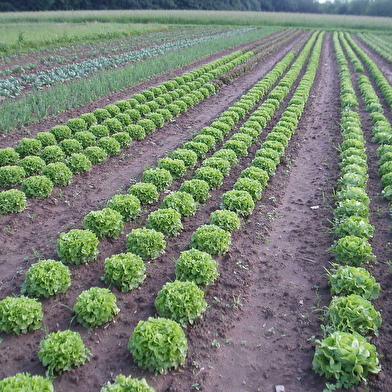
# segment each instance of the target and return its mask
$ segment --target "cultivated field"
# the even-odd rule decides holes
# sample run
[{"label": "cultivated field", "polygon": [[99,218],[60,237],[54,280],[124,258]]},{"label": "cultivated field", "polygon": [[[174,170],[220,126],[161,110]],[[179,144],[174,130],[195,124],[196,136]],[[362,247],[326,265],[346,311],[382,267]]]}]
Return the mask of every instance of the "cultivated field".
[{"label": "cultivated field", "polygon": [[[367,31],[334,31],[333,22],[313,21],[320,29],[304,29],[290,20],[290,28],[253,23],[186,26],[186,20],[154,20],[161,25],[140,25],[119,29],[120,19],[112,20],[107,30],[99,17],[100,27],[88,34],[82,29],[72,37],[65,33],[28,39],[24,33],[0,44],[0,129],[0,391],[17,390],[1,380],[23,372],[52,378],[54,391],[109,391],[118,374],[143,379],[156,391],[273,391],[280,384],[289,392],[336,390],[384,392],[392,390],[391,365],[391,219],[389,203],[392,193],[392,72],[389,36],[371,29],[375,22],[369,18]],[[72,349],[70,340],[60,349],[56,344],[44,352],[44,344],[59,331],[72,331],[83,340]],[[50,23],[51,19],[31,20],[29,14],[20,23]],[[69,363],[54,360],[61,350]],[[347,27],[358,28],[355,20],[347,22]],[[66,23],[78,23],[77,14],[70,19]],[[204,14],[204,21],[220,14]],[[94,293],[83,305],[82,296]],[[152,323],[162,322],[159,333]]]}]

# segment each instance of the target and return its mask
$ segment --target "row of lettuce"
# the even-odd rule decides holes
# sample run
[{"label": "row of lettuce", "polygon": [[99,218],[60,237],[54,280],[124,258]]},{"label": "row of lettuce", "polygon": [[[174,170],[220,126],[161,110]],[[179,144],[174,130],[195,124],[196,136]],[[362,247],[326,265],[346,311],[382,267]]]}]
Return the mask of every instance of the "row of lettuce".
[{"label": "row of lettuce", "polygon": [[21,190],[11,189],[0,192],[0,214],[20,212],[27,207],[26,197],[45,198],[51,194],[54,186],[63,186],[69,184],[74,174],[89,171],[93,164],[101,164],[110,156],[118,155],[122,148],[128,147],[132,140],[142,140],[174,117],[216,92],[216,87],[208,82],[222,75],[252,57],[253,52],[243,53],[239,51],[157,86],[133,95],[130,99],[119,101],[96,110],[92,113],[86,113],[77,118],[68,120],[67,124],[54,126],[48,131],[37,133],[34,138],[23,138],[14,148],[10,147],[0,150],[0,185],[4,187],[13,187],[21,183]]},{"label": "row of lettuce", "polygon": [[366,33],[360,33],[356,35],[360,38],[361,42],[362,41],[367,45],[370,47],[383,57],[390,62],[392,62],[392,51],[390,42],[385,41],[383,38],[374,34]]},{"label": "row of lettuce", "polygon": [[[323,36],[316,33],[311,38],[286,75],[271,92],[268,97],[233,135],[223,143],[222,148],[204,160],[194,174],[194,178],[183,182],[179,191],[173,191],[164,198],[161,207],[148,215],[146,227],[132,230],[127,236],[127,252],[114,255],[105,260],[105,281],[126,292],[136,287],[145,279],[144,261],[160,257],[165,250],[167,238],[178,234],[182,227],[181,218],[195,214],[197,205],[208,199],[210,190],[220,186],[232,167],[240,159],[248,154],[248,149],[256,140],[290,90],[305,63],[313,44],[317,41],[306,72],[280,120],[267,137],[248,168],[244,169],[232,189],[222,195],[222,208],[213,212],[210,217],[210,224],[202,225],[194,232],[188,250],[182,252],[176,263],[176,280],[165,284],[156,297],[155,306],[159,317],[139,322],[130,337],[128,347],[136,363],[142,368],[163,373],[184,363],[188,349],[187,340],[182,326],[191,323],[207,309],[203,288],[214,282],[218,275],[218,264],[211,256],[227,253],[231,242],[231,231],[240,228],[240,217],[251,214],[268,180],[272,176],[299,121],[317,70]],[[203,158],[215,149],[215,144],[222,142],[235,125],[245,118],[292,62],[294,54],[290,52],[283,60],[245,95],[191,141],[186,144],[192,147],[174,150],[169,158],[171,171],[159,167],[146,170],[142,175],[154,180],[133,185],[130,189],[130,195],[115,195],[135,198],[133,188],[154,189],[154,198],[144,199],[147,203],[156,199],[157,191],[167,189],[171,183],[170,177],[182,177],[181,162],[189,167],[195,166],[197,158]],[[60,235],[57,245],[58,257],[65,263],[75,264],[92,262],[98,255],[98,237],[116,237],[122,229],[116,220],[103,220],[97,217],[96,211],[85,216],[84,222],[88,227],[83,230],[74,229]],[[51,376],[88,361],[89,353],[79,334],[68,330],[51,333],[41,342],[39,356]],[[67,290],[71,283],[66,264],[52,260],[43,260],[33,265],[28,272],[21,291],[35,297],[44,297]],[[114,294],[104,288],[92,287],[79,296],[73,309],[80,323],[89,328],[101,325],[113,319],[119,311]],[[24,311],[29,300],[35,308],[27,325],[23,330],[18,319],[13,322],[2,320],[1,327],[9,333],[19,333],[38,328],[42,317],[42,306],[36,299],[25,297],[6,298],[0,304],[6,310],[17,306],[19,298],[23,298]],[[104,387],[102,391],[109,391],[112,386],[124,388],[130,383],[139,383],[142,391],[153,391],[143,380],[136,380],[119,375],[114,383]],[[2,383],[13,383],[18,377],[26,382],[47,382],[50,389],[49,381],[35,376],[20,374],[3,380]],[[58,352],[62,341],[68,346],[64,353]],[[51,276],[57,283],[47,281]]]},{"label": "row of lettuce", "polygon": [[[64,186],[69,184],[75,174],[90,170],[93,164],[101,164],[110,156],[118,155],[122,148],[128,148],[131,142],[144,139],[146,135],[161,127],[166,123],[215,92],[226,83],[230,83],[244,72],[248,71],[256,63],[293,37],[278,34],[270,41],[252,46],[254,50],[243,53],[239,51],[223,58],[218,62],[213,62],[204,67],[185,74],[163,84],[137,94],[127,100],[119,101],[90,113],[86,113],[78,118],[68,120],[67,124],[53,127],[49,132],[39,132],[34,139],[23,138],[15,148],[4,148],[0,150],[0,184],[3,188],[18,187],[22,182],[22,191],[9,190],[5,192],[0,192],[0,214],[20,212],[27,206],[26,196],[33,198],[45,198],[51,195],[54,186]],[[295,32],[294,37],[300,33]]]},{"label": "row of lettuce", "polygon": [[[341,104],[342,110],[341,130],[343,141],[340,146],[341,172],[334,216],[333,232],[338,239],[332,245],[331,250],[338,264],[328,272],[328,280],[331,287],[331,292],[334,296],[326,312],[323,330],[326,336],[322,341],[317,340],[313,366],[317,372],[325,375],[328,380],[334,379],[334,383],[327,383],[328,390],[339,388],[349,388],[365,381],[369,373],[378,373],[381,369],[379,362],[379,356],[374,345],[369,342],[372,336],[377,335],[382,322],[381,314],[374,307],[371,301],[377,299],[380,291],[380,286],[375,279],[362,265],[375,260],[369,240],[373,237],[374,227],[369,222],[369,206],[370,200],[366,192],[368,170],[364,135],[361,128],[360,116],[356,110],[359,106],[356,94],[352,82],[349,66],[342,47],[346,49],[347,55],[356,72],[363,73],[364,67],[357,54],[364,60],[366,55],[347,34],[334,33],[334,42],[337,59],[340,69]],[[384,114],[382,105],[367,75],[359,74],[357,80],[364,104],[372,122],[373,141],[381,144],[378,150],[379,158],[379,172],[384,195],[389,201],[391,196],[392,163],[391,144],[392,128]],[[385,79],[373,61],[368,58],[365,62],[376,81]],[[384,82],[383,95],[388,89]]]},{"label": "row of lettuce", "polygon": [[5,96],[7,97],[19,95],[23,89],[30,88],[40,88],[58,83],[65,82],[77,78],[86,77],[101,70],[105,70],[115,68],[129,63],[164,54],[170,51],[175,51],[209,41],[216,40],[225,39],[232,36],[249,32],[253,28],[243,28],[245,29],[232,30],[227,32],[194,38],[181,39],[176,41],[170,41],[165,43],[127,52],[120,54],[106,56],[102,56],[76,63],[68,64],[35,73],[26,73],[17,78],[13,76],[0,80],[0,96]]}]

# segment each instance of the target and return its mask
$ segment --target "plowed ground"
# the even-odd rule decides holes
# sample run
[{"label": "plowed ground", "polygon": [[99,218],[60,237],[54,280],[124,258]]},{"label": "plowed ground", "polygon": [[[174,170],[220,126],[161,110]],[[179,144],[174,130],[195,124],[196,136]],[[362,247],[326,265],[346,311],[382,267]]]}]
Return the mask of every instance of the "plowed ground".
[{"label": "plowed ground", "polygon": [[[73,314],[70,309],[81,291],[92,286],[102,286],[103,264],[105,257],[125,250],[125,234],[119,239],[100,241],[100,257],[93,263],[72,268],[72,286],[66,293],[43,301],[46,331],[68,328],[80,332],[92,355],[91,360],[82,367],[65,373],[54,381],[55,391],[93,392],[120,373],[145,378],[158,391],[181,392],[199,390],[210,392],[273,392],[276,385],[284,385],[288,392],[321,392],[326,381],[311,370],[314,348],[313,337],[321,338],[321,310],[331,299],[324,270],[334,261],[328,250],[333,241],[329,222],[332,218],[333,194],[339,172],[337,147],[341,140],[339,133],[339,83],[331,36],[326,34],[317,78],[297,132],[292,138],[285,157],[250,217],[243,221],[242,229],[234,233],[230,252],[218,258],[220,275],[216,283],[206,289],[206,300],[210,306],[201,319],[186,329],[189,345],[187,360],[183,367],[166,375],[153,375],[138,368],[127,350],[127,342],[138,321],[155,315],[154,298],[165,282],[174,279],[174,260],[187,247],[192,233],[200,225],[208,222],[210,213],[219,206],[221,193],[230,189],[241,170],[247,166],[258,146],[251,147],[250,154],[231,173],[221,188],[200,208],[195,216],[184,221],[185,229],[179,237],[169,240],[166,255],[147,265],[147,277],[141,287],[129,293],[121,293],[114,289],[121,311],[114,322],[89,332],[72,320]],[[144,167],[190,138],[191,133],[207,125],[265,75],[295,42],[279,50],[204,102],[161,129],[90,172],[76,177],[70,186],[58,190],[47,200],[30,202],[28,209],[20,214],[0,217],[0,298],[19,292],[26,269],[39,258],[56,258],[55,245],[60,232],[81,227],[81,220],[89,211],[101,208],[112,195],[128,188],[130,180],[139,180]],[[369,385],[351,389],[357,391],[392,391],[391,362],[392,315],[390,301],[392,282],[386,260],[390,259],[390,221],[388,204],[381,196],[380,180],[377,171],[376,145],[371,141],[371,124],[365,111],[361,111],[369,159],[368,193],[371,199],[371,223],[377,228],[371,244],[378,261],[368,267],[382,287],[381,296],[373,303],[384,318],[379,337],[372,339],[382,357],[380,375],[369,377]],[[38,359],[39,342],[45,337],[45,330],[16,337],[0,333],[0,379],[24,371],[43,375],[45,370]],[[122,98],[186,71],[182,69],[149,81],[135,88],[48,120],[30,129],[32,134],[64,120]],[[147,210],[139,220],[127,224],[125,233],[144,223]],[[283,102],[281,108],[261,137],[262,141],[286,106]]]}]

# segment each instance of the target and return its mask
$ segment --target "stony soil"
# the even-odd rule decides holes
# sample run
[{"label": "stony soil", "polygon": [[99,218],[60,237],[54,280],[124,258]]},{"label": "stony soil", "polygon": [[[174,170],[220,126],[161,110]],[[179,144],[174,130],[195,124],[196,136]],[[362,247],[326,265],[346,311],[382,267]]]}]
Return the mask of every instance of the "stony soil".
[{"label": "stony soil", "polygon": [[[185,229],[179,237],[169,240],[166,255],[147,265],[147,277],[141,287],[129,293],[121,293],[114,289],[121,311],[115,321],[90,332],[72,320],[73,314],[70,309],[81,291],[92,286],[103,286],[102,280],[104,258],[125,250],[125,234],[120,239],[101,241],[99,259],[88,265],[72,267],[73,285],[66,293],[43,301],[45,329],[17,337],[0,333],[0,379],[24,371],[44,375],[45,370],[37,358],[39,343],[47,331],[70,328],[81,333],[92,354],[91,360],[82,367],[65,373],[54,381],[55,391],[93,392],[120,373],[145,378],[158,391],[182,392],[200,390],[211,392],[273,392],[276,385],[284,385],[287,392],[321,392],[326,380],[312,372],[311,366],[314,350],[313,338],[321,338],[321,310],[331,300],[324,270],[334,260],[328,250],[334,239],[328,229],[332,218],[333,194],[339,173],[337,145],[341,142],[339,134],[339,84],[331,37],[327,33],[317,78],[297,132],[292,138],[285,157],[250,217],[243,221],[242,229],[234,233],[230,252],[218,258],[220,275],[216,283],[206,289],[206,299],[210,307],[196,324],[186,329],[189,345],[186,365],[167,375],[152,375],[137,368],[126,348],[128,339],[138,321],[155,315],[154,298],[164,283],[174,278],[174,260],[187,245],[194,230],[209,219],[210,213],[218,207],[221,193],[231,188],[240,171],[247,166],[258,146],[252,148],[249,155],[235,168],[219,190],[212,192],[212,198],[199,209],[195,216],[184,221]],[[55,245],[60,232],[81,227],[81,221],[88,212],[102,207],[108,198],[129,186],[130,181],[139,180],[144,167],[190,138],[191,133],[207,125],[269,71],[298,40],[280,49],[212,97],[161,129],[90,172],[76,177],[70,186],[58,190],[47,200],[30,202],[28,209],[21,214],[0,217],[0,298],[19,292],[26,269],[39,258],[56,258]],[[371,244],[378,261],[368,266],[382,287],[380,298],[373,303],[384,317],[379,337],[372,339],[381,355],[382,373],[369,377],[369,385],[351,389],[358,392],[384,392],[392,390],[392,378],[388,371],[391,366],[391,337],[392,313],[389,305],[392,282],[389,268],[384,262],[390,258],[390,221],[388,203],[380,197],[381,188],[377,172],[376,145],[371,141],[370,122],[365,111],[361,111],[369,158],[369,181],[367,190],[371,200],[371,223],[377,228]],[[136,87],[46,121],[29,129],[32,134],[109,102],[120,99],[186,71],[176,70]],[[146,211],[139,219],[127,224],[125,233],[145,223]],[[281,108],[261,137],[261,142],[276,122],[287,102],[283,102]],[[11,143],[18,133],[0,142]]]}]

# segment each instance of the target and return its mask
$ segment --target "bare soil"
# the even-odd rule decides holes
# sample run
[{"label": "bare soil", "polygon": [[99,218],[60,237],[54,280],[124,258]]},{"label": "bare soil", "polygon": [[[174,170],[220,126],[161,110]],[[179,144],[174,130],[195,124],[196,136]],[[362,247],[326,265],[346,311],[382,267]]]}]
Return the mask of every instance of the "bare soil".
[{"label": "bare soil", "polygon": [[[55,391],[93,392],[120,373],[144,378],[158,391],[182,392],[200,390],[211,392],[274,392],[276,385],[284,385],[287,392],[321,392],[326,381],[311,370],[314,347],[313,338],[321,338],[321,310],[331,299],[324,270],[334,261],[328,249],[334,239],[328,229],[332,218],[333,194],[339,172],[337,147],[341,140],[339,133],[339,83],[331,36],[327,33],[317,78],[296,134],[292,138],[285,157],[250,217],[243,221],[242,228],[233,234],[230,252],[218,258],[220,275],[216,283],[206,289],[206,299],[210,307],[196,324],[186,328],[189,349],[185,366],[166,375],[153,375],[138,368],[127,350],[127,342],[138,321],[155,315],[154,298],[165,282],[174,278],[174,260],[187,247],[192,233],[200,225],[208,222],[210,213],[218,207],[222,193],[231,188],[239,174],[252,158],[258,146],[252,147],[249,154],[194,216],[183,221],[185,229],[179,237],[169,240],[166,255],[147,265],[147,278],[139,288],[129,293],[121,293],[114,289],[121,311],[114,322],[90,331],[72,321],[73,313],[70,309],[80,292],[92,286],[102,286],[103,264],[106,257],[125,250],[125,234],[120,239],[100,241],[100,258],[87,265],[71,267],[73,284],[65,294],[43,300],[45,328],[23,336],[9,336],[0,332],[0,379],[24,371],[43,375],[45,371],[37,356],[40,342],[47,332],[68,328],[80,332],[92,355],[91,360],[82,367],[65,373],[54,380]],[[31,201],[27,210],[20,214],[0,217],[0,299],[19,292],[26,269],[39,258],[56,258],[55,245],[60,232],[81,227],[81,221],[89,211],[101,208],[112,195],[128,188],[130,181],[139,180],[144,167],[190,138],[192,133],[207,125],[269,71],[278,60],[295,44],[297,40],[279,49],[215,95],[140,142],[88,173],[76,177],[71,185],[60,190],[44,201]],[[382,287],[380,298],[373,303],[382,312],[383,324],[378,337],[372,339],[382,357],[380,374],[369,377],[369,385],[350,389],[359,392],[384,392],[392,390],[391,363],[392,312],[390,307],[391,275],[385,261],[390,258],[390,221],[388,204],[381,196],[380,180],[377,171],[376,145],[371,141],[371,125],[366,112],[361,111],[366,137],[370,171],[367,191],[371,199],[371,223],[377,228],[371,244],[378,261],[368,266]],[[32,133],[96,108],[186,71],[185,67],[122,92],[48,120],[30,129]],[[148,210],[139,219],[127,224],[125,233],[143,224]],[[261,141],[270,130],[287,103],[285,102],[262,136]],[[11,143],[16,134],[2,143]]]}]

